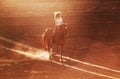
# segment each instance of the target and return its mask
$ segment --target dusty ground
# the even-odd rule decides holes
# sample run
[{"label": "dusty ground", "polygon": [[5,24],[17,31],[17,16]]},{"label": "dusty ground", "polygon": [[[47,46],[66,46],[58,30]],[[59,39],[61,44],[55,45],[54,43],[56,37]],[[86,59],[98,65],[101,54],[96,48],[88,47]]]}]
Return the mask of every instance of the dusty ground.
[{"label": "dusty ground", "polygon": [[[82,64],[78,62],[71,61],[68,59],[63,58],[66,60],[63,65],[59,65],[59,64],[53,62],[47,61],[38,60],[29,58],[14,51],[14,52],[10,50],[0,47],[0,79],[120,79],[120,44],[120,33],[119,28],[120,30],[119,24],[120,26],[119,19],[120,21],[119,14],[119,0],[112,1],[112,0],[108,1],[106,0],[102,2],[99,0],[75,0],[77,1],[70,0],[62,1],[62,0],[54,3],[54,0],[51,0],[48,2],[42,0],[40,1],[37,0],[28,2],[27,0],[24,1],[14,0],[9,1],[7,0],[4,1],[0,0],[0,41],[0,45],[11,49],[11,48],[15,49],[17,45],[2,39],[1,38],[5,38],[9,40],[15,41],[21,43],[25,45],[39,49],[43,48],[43,45],[41,40],[41,36],[44,31],[46,28],[54,26],[53,17],[53,12],[59,10],[63,12],[64,21],[69,24],[68,25],[68,34],[71,35],[67,38],[63,53],[63,55],[68,57],[82,61],[87,63],[91,63],[95,65],[103,66],[108,68],[112,70],[101,69],[100,67],[96,68],[95,66],[91,67],[88,65]],[[118,72],[114,71],[110,71],[113,70],[117,70]],[[55,6],[57,5],[58,7]],[[25,50],[27,49],[22,49]],[[83,71],[86,70],[88,71]]]}]

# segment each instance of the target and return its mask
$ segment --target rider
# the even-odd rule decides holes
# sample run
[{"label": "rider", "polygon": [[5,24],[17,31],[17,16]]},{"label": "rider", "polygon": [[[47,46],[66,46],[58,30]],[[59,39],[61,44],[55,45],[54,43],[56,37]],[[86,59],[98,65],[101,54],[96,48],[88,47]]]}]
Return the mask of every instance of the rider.
[{"label": "rider", "polygon": [[56,11],[58,12],[54,12],[54,17],[55,25],[58,29],[63,23],[63,19],[60,11]]}]

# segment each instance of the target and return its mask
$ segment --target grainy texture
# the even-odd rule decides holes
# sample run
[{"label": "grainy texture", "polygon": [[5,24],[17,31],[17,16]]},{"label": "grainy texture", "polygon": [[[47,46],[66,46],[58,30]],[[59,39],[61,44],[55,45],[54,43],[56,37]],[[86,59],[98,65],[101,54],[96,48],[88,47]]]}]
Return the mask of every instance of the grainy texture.
[{"label": "grainy texture", "polygon": [[[41,40],[41,36],[45,29],[49,27],[54,27],[53,12],[60,10],[63,14],[64,22],[68,23],[68,34],[70,35],[66,42],[63,55],[78,59],[83,61],[100,65],[114,69],[116,69],[120,70],[120,21],[120,7],[120,0],[0,0],[0,37],[4,37],[27,45],[32,46],[36,48],[43,48],[43,46]],[[80,72],[75,70],[64,67],[48,62],[37,61],[27,58],[26,57],[7,50],[1,48],[0,51],[0,79],[57,79],[106,79],[106,78],[93,75],[84,72]],[[14,48],[15,46],[14,44],[10,44],[0,40],[0,45],[2,45],[10,48]]]}]

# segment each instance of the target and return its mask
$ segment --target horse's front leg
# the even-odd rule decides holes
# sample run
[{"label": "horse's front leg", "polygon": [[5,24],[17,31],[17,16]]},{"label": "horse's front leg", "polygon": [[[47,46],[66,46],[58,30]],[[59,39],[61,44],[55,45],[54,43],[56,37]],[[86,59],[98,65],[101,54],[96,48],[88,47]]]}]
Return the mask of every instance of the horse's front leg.
[{"label": "horse's front leg", "polygon": [[60,62],[62,62],[63,61],[62,56],[63,50],[63,46],[60,46]]}]

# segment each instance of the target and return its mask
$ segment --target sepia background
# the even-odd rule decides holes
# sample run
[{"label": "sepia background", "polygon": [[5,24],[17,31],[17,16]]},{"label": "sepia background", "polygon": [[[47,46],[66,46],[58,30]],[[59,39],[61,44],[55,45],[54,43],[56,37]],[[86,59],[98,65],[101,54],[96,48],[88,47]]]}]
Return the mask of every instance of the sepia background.
[{"label": "sepia background", "polygon": [[[118,73],[114,73],[115,77],[119,79],[120,78],[119,74],[120,66],[120,15],[120,1],[118,0],[0,0],[0,46],[3,46],[9,48],[16,48],[16,45],[11,43],[5,42],[3,38],[24,44],[35,48],[42,49],[43,45],[41,40],[41,36],[46,28],[50,27],[54,27],[54,12],[57,11],[61,11],[64,22],[68,24],[68,31],[69,37],[67,38],[65,46],[63,55],[66,56],[80,60],[85,62],[92,63],[97,65],[104,66],[109,68],[118,70],[119,72]],[[106,79],[106,78],[83,72],[57,65],[49,62],[40,61],[31,59],[19,54],[9,50],[3,49],[5,48],[0,47],[0,79],[57,79]],[[69,64],[73,65],[77,65],[79,63],[69,62]],[[113,72],[108,71],[108,75],[114,74],[113,73]],[[104,73],[100,71],[97,71],[97,69],[92,69],[97,72],[99,72]]]}]

